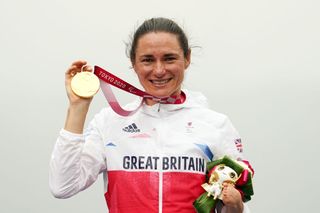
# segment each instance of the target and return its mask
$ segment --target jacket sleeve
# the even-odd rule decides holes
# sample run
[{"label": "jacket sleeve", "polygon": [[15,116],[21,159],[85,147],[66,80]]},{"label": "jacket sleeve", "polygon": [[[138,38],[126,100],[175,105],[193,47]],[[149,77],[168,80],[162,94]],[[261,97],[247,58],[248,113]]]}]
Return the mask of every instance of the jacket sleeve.
[{"label": "jacket sleeve", "polygon": [[50,162],[49,179],[49,184],[52,194],[57,198],[68,198],[87,188],[95,182],[99,174],[106,169],[106,161],[104,153],[104,148],[102,136],[96,126],[97,125],[95,120],[93,120],[84,134],[75,134],[62,129],[60,132],[53,150]]},{"label": "jacket sleeve", "polygon": [[243,159],[243,149],[241,139],[239,134],[232,124],[228,117],[225,116],[220,125],[219,130],[219,141],[216,145],[215,143],[214,152],[214,160],[218,159],[226,155],[234,159],[241,160]]},{"label": "jacket sleeve", "polygon": [[[217,148],[218,152],[217,151],[216,159],[217,159],[226,155],[234,159],[241,160],[243,160],[243,148],[241,140],[241,138],[238,132],[234,127],[228,117],[225,117],[225,118],[221,126],[220,133],[221,139],[220,137],[220,142]],[[246,203],[243,203],[244,206],[243,213],[250,213],[250,209]],[[222,213],[226,212],[226,208],[224,205],[221,210],[221,213]]]}]

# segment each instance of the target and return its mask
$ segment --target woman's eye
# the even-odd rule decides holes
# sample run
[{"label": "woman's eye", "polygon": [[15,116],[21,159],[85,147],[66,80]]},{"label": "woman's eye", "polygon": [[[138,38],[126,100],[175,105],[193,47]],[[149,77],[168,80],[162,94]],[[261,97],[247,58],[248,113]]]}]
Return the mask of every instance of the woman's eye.
[{"label": "woman's eye", "polygon": [[175,57],[168,57],[164,59],[166,60],[165,61],[169,62],[173,62],[175,59]]},{"label": "woman's eye", "polygon": [[148,63],[152,62],[152,58],[145,58],[143,59],[142,60],[143,63]]}]

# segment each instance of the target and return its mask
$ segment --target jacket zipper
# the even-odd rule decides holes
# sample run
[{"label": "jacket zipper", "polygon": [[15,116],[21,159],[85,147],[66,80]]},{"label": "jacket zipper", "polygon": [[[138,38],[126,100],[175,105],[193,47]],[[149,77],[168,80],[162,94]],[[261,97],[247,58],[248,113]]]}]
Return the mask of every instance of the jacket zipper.
[{"label": "jacket zipper", "polygon": [[[159,151],[161,161],[160,165],[159,178],[159,190],[158,194],[159,194],[158,200],[159,204],[158,212],[161,213],[163,212],[163,192],[163,149],[162,138],[162,134],[159,133],[162,132],[163,132],[163,126],[162,117],[160,113],[160,124],[158,127],[157,131],[158,135],[158,139]],[[159,111],[160,109],[160,103],[159,105]]]}]

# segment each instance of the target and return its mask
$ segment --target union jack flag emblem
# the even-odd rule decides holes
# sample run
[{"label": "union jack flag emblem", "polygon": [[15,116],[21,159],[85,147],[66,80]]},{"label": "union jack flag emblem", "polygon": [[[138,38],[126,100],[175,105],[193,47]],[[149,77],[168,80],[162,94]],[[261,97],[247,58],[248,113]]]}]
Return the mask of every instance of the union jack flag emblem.
[{"label": "union jack flag emblem", "polygon": [[241,153],[243,152],[243,146],[240,138],[238,139],[237,139],[234,141],[238,151]]}]

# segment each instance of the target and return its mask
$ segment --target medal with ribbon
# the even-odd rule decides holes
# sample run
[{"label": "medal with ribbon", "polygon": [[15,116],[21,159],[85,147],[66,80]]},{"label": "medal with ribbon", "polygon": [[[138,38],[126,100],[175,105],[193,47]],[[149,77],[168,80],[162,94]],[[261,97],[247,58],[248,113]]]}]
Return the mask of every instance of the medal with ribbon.
[{"label": "medal with ribbon", "polygon": [[[145,92],[124,81],[111,73],[105,70],[98,66],[94,66],[94,74],[98,77],[100,81],[100,85],[101,89],[111,108],[118,114],[122,116],[128,116],[134,114],[142,105],[145,99],[151,99],[162,104],[179,104],[183,103],[186,97],[185,93],[181,92],[180,96],[156,97]],[[140,103],[139,107],[134,110],[129,111],[124,109],[120,106],[111,89],[110,85],[111,85],[132,94],[142,97],[141,103]]]},{"label": "medal with ribbon", "polygon": [[[180,104],[184,102],[186,98],[185,94],[182,90],[180,96],[176,96],[158,97],[154,96],[143,91],[124,81],[111,73],[98,66],[94,66],[94,72],[84,72],[82,67],[81,72],[76,74],[73,78],[71,82],[71,87],[74,93],[79,96],[85,98],[89,98],[96,94],[99,88],[99,84],[101,89],[111,108],[118,114],[122,116],[129,116],[135,113],[142,105],[145,99],[151,99],[162,104]],[[118,88],[134,95],[142,97],[140,105],[134,110],[127,110],[122,108],[113,93],[111,89],[110,85]]]}]

